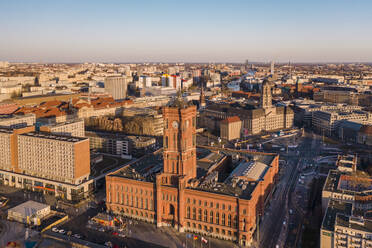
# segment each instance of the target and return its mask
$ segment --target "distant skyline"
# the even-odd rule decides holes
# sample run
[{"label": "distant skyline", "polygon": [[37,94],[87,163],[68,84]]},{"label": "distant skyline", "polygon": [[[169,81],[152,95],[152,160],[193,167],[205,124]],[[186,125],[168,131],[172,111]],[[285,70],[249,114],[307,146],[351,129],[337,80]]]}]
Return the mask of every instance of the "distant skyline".
[{"label": "distant skyline", "polygon": [[0,1],[0,61],[19,62],[63,63],[104,62],[226,62],[244,63],[246,59],[257,62],[315,62],[372,62],[372,20],[370,12],[372,8],[372,0],[315,0],[311,1],[283,0],[252,1],[248,0],[213,1],[205,0],[174,1],[169,0],[147,1],[91,1],[87,0],[75,1],[20,0],[14,1]]}]

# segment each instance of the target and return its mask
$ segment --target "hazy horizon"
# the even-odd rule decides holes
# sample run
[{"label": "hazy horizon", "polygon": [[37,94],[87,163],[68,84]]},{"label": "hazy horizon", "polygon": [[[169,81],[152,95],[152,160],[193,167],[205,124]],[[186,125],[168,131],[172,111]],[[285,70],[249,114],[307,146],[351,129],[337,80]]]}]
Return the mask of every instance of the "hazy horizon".
[{"label": "hazy horizon", "polygon": [[23,1],[0,2],[0,61],[50,63],[82,63],[86,62],[109,63],[139,63],[157,61],[164,63],[243,63],[246,59],[259,63],[265,63],[272,61],[283,63],[290,61],[294,63],[372,63],[372,34],[368,31],[372,25],[370,14],[372,2],[368,1],[328,0],[323,1],[319,0],[302,2],[293,0],[242,1],[238,0],[226,1],[124,1]]}]

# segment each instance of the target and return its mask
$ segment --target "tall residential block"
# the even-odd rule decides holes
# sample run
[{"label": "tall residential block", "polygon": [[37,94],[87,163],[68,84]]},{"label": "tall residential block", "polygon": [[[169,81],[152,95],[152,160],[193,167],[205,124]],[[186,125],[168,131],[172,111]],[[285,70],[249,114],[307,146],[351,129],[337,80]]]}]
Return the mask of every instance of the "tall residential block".
[{"label": "tall residential block", "polygon": [[36,115],[34,114],[27,114],[23,115],[10,115],[0,116],[0,127],[15,128],[20,128],[34,125],[36,121]]},{"label": "tall residential block", "polygon": [[122,99],[126,98],[127,94],[128,79],[125,77],[106,77],[104,83],[105,87],[105,91],[111,95],[115,100]]}]

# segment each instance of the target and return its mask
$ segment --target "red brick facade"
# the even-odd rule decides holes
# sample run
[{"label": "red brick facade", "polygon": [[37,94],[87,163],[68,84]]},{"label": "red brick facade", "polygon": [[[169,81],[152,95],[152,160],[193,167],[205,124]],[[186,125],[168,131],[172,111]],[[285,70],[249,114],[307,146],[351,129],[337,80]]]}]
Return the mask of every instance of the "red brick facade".
[{"label": "red brick facade", "polygon": [[[192,107],[178,109],[169,107],[164,109],[165,126],[164,135],[164,165],[163,172],[157,175],[155,183],[140,181],[123,177],[114,173],[107,176],[106,181],[107,204],[108,208],[115,213],[153,223],[159,227],[164,226],[172,226],[181,232],[186,231],[207,235],[223,239],[235,241],[244,246],[249,244],[256,227],[256,216],[262,213],[264,200],[271,189],[278,170],[279,155],[275,157],[264,177],[253,190],[249,199],[244,199],[230,195],[204,191],[192,187],[192,179],[196,177],[196,139],[194,142],[196,108]],[[173,124],[176,120],[179,124]]]}]

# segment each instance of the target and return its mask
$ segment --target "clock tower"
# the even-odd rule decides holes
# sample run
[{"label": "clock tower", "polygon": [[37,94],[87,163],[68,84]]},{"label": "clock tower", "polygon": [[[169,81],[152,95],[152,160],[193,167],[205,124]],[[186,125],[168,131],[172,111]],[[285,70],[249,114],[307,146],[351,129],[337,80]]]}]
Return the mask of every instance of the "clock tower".
[{"label": "clock tower", "polygon": [[196,106],[191,106],[185,103],[179,98],[172,104],[170,106],[164,107],[163,111],[164,125],[164,137],[163,144],[164,150],[163,154],[164,160],[164,167],[163,169],[164,173],[179,176],[184,176],[190,178],[196,178]]}]

